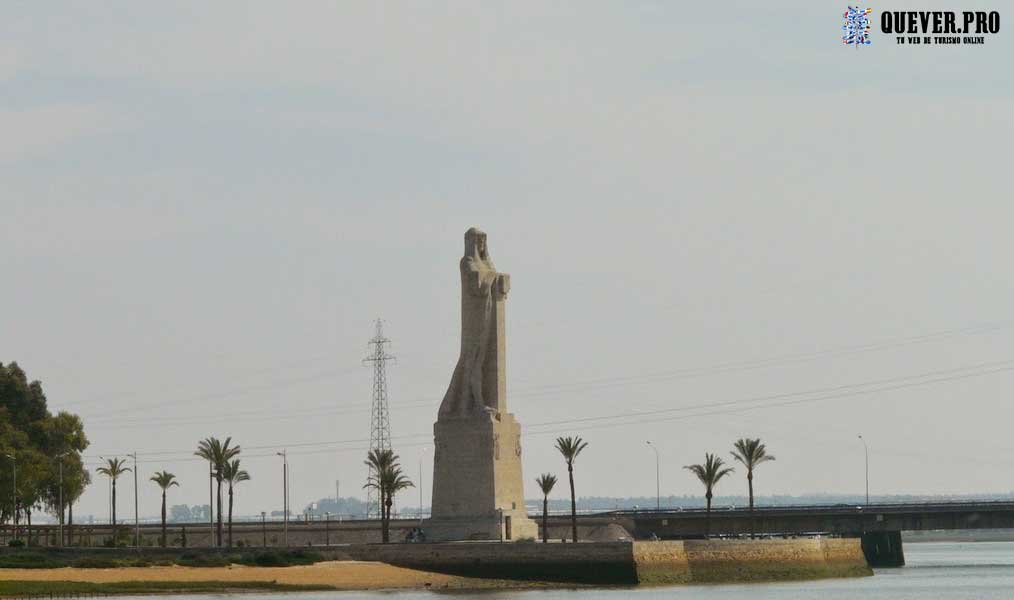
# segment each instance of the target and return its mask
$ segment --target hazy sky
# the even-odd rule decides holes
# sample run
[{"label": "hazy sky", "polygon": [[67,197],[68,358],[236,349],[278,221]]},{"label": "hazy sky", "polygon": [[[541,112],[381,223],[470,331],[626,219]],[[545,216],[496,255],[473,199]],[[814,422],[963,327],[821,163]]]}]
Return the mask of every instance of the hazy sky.
[{"label": "hazy sky", "polygon": [[[421,456],[428,505],[432,424],[458,355],[461,235],[473,224],[487,230],[494,264],[513,277],[507,313],[509,405],[523,426],[527,496],[540,472],[564,473],[552,438],[576,433],[591,443],[577,464],[578,495],[653,495],[655,486],[651,439],[662,451],[662,493],[699,493],[699,486],[681,466],[728,450],[735,437],[762,436],[778,459],[758,472],[758,494],[863,491],[862,433],[870,443],[872,493],[984,492],[1013,490],[1014,294],[1010,141],[1014,132],[1013,46],[1004,30],[981,46],[899,46],[875,29],[871,47],[853,48],[840,44],[842,2],[737,2],[183,3],[5,3],[0,15],[0,361],[16,360],[45,386],[52,407],[81,413],[91,442],[87,461],[137,450],[142,456],[142,514],[156,514],[159,491],[146,478],[164,468],[180,476],[170,503],[207,502],[206,465],[191,456],[200,438],[234,436],[253,479],[236,494],[240,515],[281,508],[279,449],[290,449],[293,507],[335,493],[362,495],[372,373],[360,364],[376,317],[384,317],[398,362],[389,373],[394,444],[414,480]],[[105,516],[106,485],[97,480],[74,512]],[[1002,10],[1007,5],[877,2],[875,11],[919,7]],[[746,492],[739,473],[719,493]]]}]

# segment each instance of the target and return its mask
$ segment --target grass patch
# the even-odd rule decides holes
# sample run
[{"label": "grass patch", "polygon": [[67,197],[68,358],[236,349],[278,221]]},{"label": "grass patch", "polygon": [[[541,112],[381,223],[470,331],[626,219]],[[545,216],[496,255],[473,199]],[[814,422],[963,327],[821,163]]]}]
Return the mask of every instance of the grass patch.
[{"label": "grass patch", "polygon": [[40,569],[57,568],[66,566],[64,561],[55,560],[43,554],[33,553],[6,553],[0,555],[0,568]]},{"label": "grass patch", "polygon": [[233,557],[216,554],[206,554],[184,553],[172,561],[177,565],[189,567],[224,567],[233,563]]},{"label": "grass patch", "polygon": [[336,589],[325,585],[305,585],[283,584],[267,581],[228,582],[220,581],[132,581],[105,583],[96,583],[69,581],[12,581],[0,580],[0,596],[45,595],[51,594],[55,596],[61,595],[80,594],[108,595],[194,592],[213,593],[237,591],[278,591],[282,592],[305,591],[323,591]]},{"label": "grass patch", "polygon": [[289,552],[277,552],[267,551],[241,555],[233,558],[233,562],[247,566],[270,567],[281,567],[311,565],[325,560],[319,553],[300,550]]}]

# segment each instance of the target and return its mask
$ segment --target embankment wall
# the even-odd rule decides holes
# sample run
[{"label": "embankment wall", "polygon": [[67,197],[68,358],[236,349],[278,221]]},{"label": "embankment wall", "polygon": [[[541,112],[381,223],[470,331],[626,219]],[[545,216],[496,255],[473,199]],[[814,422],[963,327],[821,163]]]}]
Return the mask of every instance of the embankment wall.
[{"label": "embankment wall", "polygon": [[354,560],[371,560],[413,568],[468,576],[600,584],[636,584],[714,583],[793,580],[864,576],[873,574],[864,557],[859,539],[818,539],[784,540],[701,540],[644,542],[611,542],[566,544],[516,543],[512,544],[468,543],[351,546],[339,552]]}]

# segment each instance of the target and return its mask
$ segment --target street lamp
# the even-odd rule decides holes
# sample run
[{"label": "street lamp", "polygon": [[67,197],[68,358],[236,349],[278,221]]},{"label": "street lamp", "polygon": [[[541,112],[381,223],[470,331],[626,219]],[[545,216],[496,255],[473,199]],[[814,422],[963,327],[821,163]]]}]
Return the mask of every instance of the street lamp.
[{"label": "street lamp", "polygon": [[656,511],[660,511],[660,456],[657,447],[650,441],[646,441],[646,444],[654,450],[656,457]]},{"label": "street lamp", "polygon": [[423,516],[423,472],[422,468],[423,456],[429,450],[428,446],[421,449],[419,457],[419,525],[422,526]]},{"label": "street lamp", "polygon": [[[107,519],[110,524],[112,524],[113,516],[112,483],[112,477],[107,477]],[[99,456],[100,461],[107,461],[103,456]],[[112,536],[115,537],[115,528],[112,533]]]},{"label": "street lamp", "polygon": [[12,491],[14,518],[14,539],[18,540],[18,503],[16,481],[16,460],[14,454],[5,454],[6,457],[11,459],[13,471]]},{"label": "street lamp", "polygon": [[214,516],[215,511],[214,490],[214,482],[215,474],[213,462],[209,460],[209,540],[209,545],[213,547],[216,546],[216,536]]},{"label": "street lamp", "polygon": [[138,487],[137,470],[138,468],[137,455],[136,451],[131,454],[127,454],[128,457],[132,457],[134,460],[133,479],[134,477],[134,493],[135,515],[135,548],[140,548],[140,542],[139,518],[138,507]]},{"label": "street lamp", "polygon": [[865,468],[866,490],[866,505],[869,506],[869,454],[868,445],[866,441],[861,434],[857,437],[863,442],[865,453]]},{"label": "street lamp", "polygon": [[287,450],[283,449],[282,453],[277,451],[276,455],[283,457],[283,533],[284,545],[288,548],[288,539],[287,535],[288,529],[289,503],[288,484],[288,475]]},{"label": "street lamp", "polygon": [[68,451],[57,455],[56,459],[58,460],[59,468],[59,540],[59,544],[62,548],[64,544],[64,510],[63,487],[63,458],[72,452]]}]

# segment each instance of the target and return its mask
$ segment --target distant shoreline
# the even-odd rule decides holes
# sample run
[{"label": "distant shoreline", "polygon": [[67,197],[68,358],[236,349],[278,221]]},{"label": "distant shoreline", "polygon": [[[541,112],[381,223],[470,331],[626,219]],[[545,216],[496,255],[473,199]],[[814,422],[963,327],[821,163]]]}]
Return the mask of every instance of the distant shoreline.
[{"label": "distant shoreline", "polygon": [[1000,529],[982,529],[980,530],[951,530],[902,532],[903,543],[948,542],[1014,542],[1014,530]]}]

